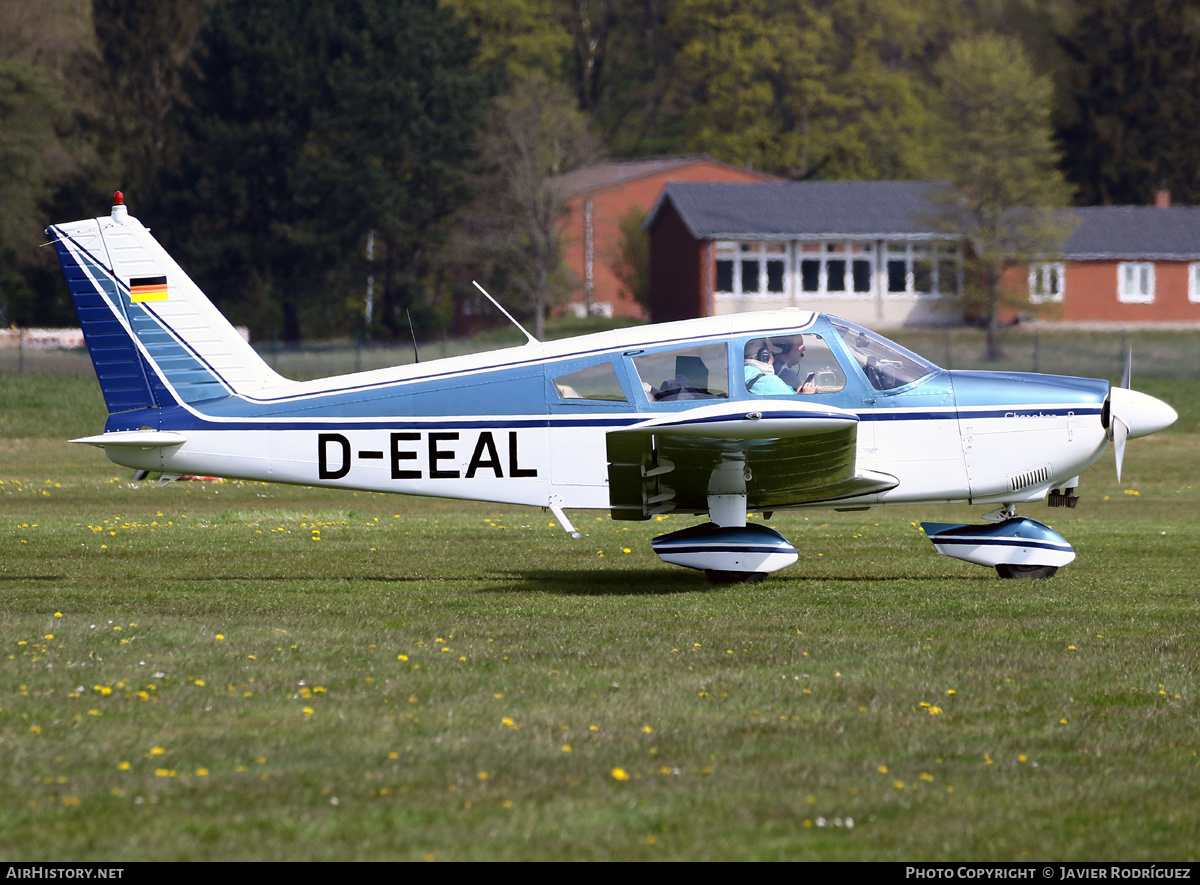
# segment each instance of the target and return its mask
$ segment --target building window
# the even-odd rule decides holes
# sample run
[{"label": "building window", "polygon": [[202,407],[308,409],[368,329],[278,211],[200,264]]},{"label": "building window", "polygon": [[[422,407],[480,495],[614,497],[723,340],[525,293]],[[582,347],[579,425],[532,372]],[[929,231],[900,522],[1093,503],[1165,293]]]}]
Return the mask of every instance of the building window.
[{"label": "building window", "polygon": [[716,245],[716,283],[715,292],[718,297],[782,297],[786,295],[787,244],[782,242],[752,242],[718,241]]},{"label": "building window", "polygon": [[797,266],[798,292],[802,295],[858,298],[871,297],[875,272],[875,251],[872,243],[849,241],[805,241],[797,244]]},{"label": "building window", "polygon": [[1155,267],[1153,263],[1147,262],[1121,262],[1118,267],[1118,300],[1123,303],[1153,303],[1155,295]]},{"label": "building window", "polygon": [[893,297],[911,296],[928,297],[957,294],[960,290],[960,251],[956,245],[903,242],[887,242],[884,247],[886,278],[886,295]]},{"label": "building window", "polygon": [[1200,262],[1189,264],[1188,287],[1188,294],[1189,302],[1196,303],[1200,303]]},{"label": "building window", "polygon": [[1065,272],[1064,265],[1060,263],[1035,263],[1030,265],[1029,276],[1029,299],[1032,304],[1059,303],[1063,302]]}]

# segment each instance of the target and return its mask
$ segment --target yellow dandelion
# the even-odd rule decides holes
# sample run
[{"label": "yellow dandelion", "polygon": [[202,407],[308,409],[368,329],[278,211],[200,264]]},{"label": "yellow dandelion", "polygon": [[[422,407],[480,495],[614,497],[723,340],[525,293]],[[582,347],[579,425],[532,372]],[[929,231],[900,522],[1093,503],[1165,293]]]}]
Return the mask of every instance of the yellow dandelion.
[{"label": "yellow dandelion", "polygon": [[302,711],[304,716],[312,715],[314,712],[314,708],[305,706]]},{"label": "yellow dandelion", "polygon": [[612,769],[611,774],[612,778],[619,781],[625,781],[629,779],[628,773],[623,768],[617,767]]}]

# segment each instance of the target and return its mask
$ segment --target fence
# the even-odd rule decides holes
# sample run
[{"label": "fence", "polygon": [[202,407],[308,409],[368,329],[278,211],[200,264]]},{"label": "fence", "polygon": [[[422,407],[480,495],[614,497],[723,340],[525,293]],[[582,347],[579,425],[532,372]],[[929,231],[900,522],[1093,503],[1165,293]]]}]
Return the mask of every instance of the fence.
[{"label": "fence", "polygon": [[[1132,346],[1135,377],[1200,378],[1200,330],[1080,330],[1057,327],[1049,329],[1008,329],[1002,335],[1003,358],[997,362],[987,362],[984,332],[970,328],[897,330],[887,333],[890,338],[945,368],[1019,371],[1120,379],[1127,349]],[[253,345],[270,365],[287,378],[306,379],[412,363],[415,357],[412,343],[382,345],[348,341],[307,343],[299,349],[261,340]],[[85,349],[39,349],[27,348],[0,348],[0,373],[91,373],[91,364]],[[483,338],[424,342],[419,347],[421,362],[521,343],[490,335]]]}]

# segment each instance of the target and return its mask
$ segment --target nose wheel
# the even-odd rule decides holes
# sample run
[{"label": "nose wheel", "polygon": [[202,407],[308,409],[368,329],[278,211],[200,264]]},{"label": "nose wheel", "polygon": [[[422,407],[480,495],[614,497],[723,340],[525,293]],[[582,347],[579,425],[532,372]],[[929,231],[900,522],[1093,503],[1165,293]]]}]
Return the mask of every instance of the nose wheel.
[{"label": "nose wheel", "polygon": [[1030,565],[1003,563],[995,566],[996,571],[1001,578],[1010,579],[1042,579],[1052,577],[1058,570],[1058,566]]}]

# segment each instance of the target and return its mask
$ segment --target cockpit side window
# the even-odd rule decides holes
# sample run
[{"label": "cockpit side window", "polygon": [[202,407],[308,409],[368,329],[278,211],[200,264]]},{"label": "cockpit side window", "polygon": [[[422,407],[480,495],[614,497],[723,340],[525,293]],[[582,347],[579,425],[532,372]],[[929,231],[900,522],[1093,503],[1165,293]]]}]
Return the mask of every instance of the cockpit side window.
[{"label": "cockpit side window", "polygon": [[814,395],[836,393],[846,386],[846,374],[826,341],[820,334],[795,332],[755,338],[740,343],[744,356],[746,390],[753,395],[789,394]]},{"label": "cockpit side window", "polygon": [[611,362],[604,362],[552,379],[555,389],[561,398],[567,400],[577,399],[616,402],[626,402],[627,398],[618,378],[615,368]]},{"label": "cockpit side window", "polygon": [[844,320],[830,318],[832,323],[873,387],[881,391],[897,389],[926,376],[937,370],[935,365],[877,334]]},{"label": "cockpit side window", "polygon": [[648,399],[654,402],[686,400],[728,398],[728,367],[726,344],[709,344],[635,356],[632,361]]}]

